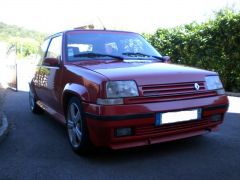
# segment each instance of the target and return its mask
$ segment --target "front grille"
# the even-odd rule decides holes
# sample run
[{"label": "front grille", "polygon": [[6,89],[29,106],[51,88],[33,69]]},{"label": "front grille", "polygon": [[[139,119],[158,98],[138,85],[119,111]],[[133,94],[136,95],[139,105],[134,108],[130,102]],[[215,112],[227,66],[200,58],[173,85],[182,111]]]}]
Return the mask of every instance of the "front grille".
[{"label": "front grille", "polygon": [[178,123],[168,124],[158,126],[152,125],[143,126],[139,126],[135,128],[135,134],[136,136],[155,135],[166,136],[164,135],[175,134],[190,131],[196,130],[199,129],[203,129],[216,126],[218,124],[216,123],[210,123],[208,120],[204,119],[206,120],[201,119],[203,120],[195,120],[187,122],[182,122]]},{"label": "front grille", "polygon": [[[180,83],[168,84],[148,85],[139,87],[140,91],[140,97],[130,98],[126,99],[124,103],[141,103],[154,102],[171,101],[182,100],[198,98],[203,98],[217,95],[215,91],[210,91],[206,90],[205,86],[203,81],[199,82],[192,82]],[[194,86],[195,83],[198,83],[199,86],[199,90],[196,90]]]},{"label": "front grille", "polygon": [[198,92],[193,85],[197,82],[189,82],[189,83],[167,84],[159,85],[143,86],[141,87],[143,96],[166,96],[180,94],[192,94],[201,93],[205,91],[206,90],[204,84],[204,82],[198,82],[199,88]]}]

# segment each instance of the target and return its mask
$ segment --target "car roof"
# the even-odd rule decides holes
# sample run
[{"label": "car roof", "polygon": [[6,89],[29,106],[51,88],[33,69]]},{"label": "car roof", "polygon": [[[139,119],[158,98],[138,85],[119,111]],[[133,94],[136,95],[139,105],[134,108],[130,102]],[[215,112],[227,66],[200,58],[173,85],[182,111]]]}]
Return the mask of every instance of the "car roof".
[{"label": "car roof", "polygon": [[131,33],[136,34],[138,33],[128,31],[112,30],[92,29],[71,29],[73,30],[68,30],[56,33],[53,34],[45,38],[45,39],[49,39],[50,38],[58,35],[63,34],[70,32],[106,32],[104,33],[108,32],[121,33]]}]

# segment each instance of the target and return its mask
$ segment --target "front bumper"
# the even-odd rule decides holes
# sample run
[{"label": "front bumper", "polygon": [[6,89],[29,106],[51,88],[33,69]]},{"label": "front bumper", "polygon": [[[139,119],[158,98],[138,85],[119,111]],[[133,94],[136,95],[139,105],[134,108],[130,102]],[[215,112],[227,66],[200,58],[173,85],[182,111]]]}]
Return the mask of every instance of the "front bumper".
[{"label": "front bumper", "polygon": [[[198,135],[206,133],[216,129],[218,125],[222,123],[224,118],[224,115],[228,108],[228,100],[226,96],[214,96],[216,97],[203,98],[191,100],[186,100],[165,102],[137,104],[125,105],[101,106],[94,104],[83,103],[86,114],[86,118],[91,141],[97,146],[108,147],[112,149],[117,149],[133,147],[146,145],[169,141]],[[166,112],[186,110],[196,108],[202,108],[202,119],[175,123],[155,126],[155,117],[157,112]],[[132,128],[133,133],[131,136],[119,137],[115,137],[115,129],[127,127]],[[213,115],[219,115],[220,118],[216,121],[211,119]]]}]

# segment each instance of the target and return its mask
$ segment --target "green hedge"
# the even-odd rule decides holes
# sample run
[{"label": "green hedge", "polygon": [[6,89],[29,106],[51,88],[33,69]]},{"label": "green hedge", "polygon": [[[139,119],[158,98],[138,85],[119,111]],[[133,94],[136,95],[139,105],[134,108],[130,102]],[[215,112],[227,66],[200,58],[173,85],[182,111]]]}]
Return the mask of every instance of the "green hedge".
[{"label": "green hedge", "polygon": [[240,13],[228,9],[224,9],[216,13],[216,17],[213,19],[201,24],[193,23],[186,25],[169,29],[158,29],[153,35],[145,34],[144,35],[155,48],[164,55],[169,55],[174,63],[182,64],[215,71],[219,73],[227,91],[240,92]]}]

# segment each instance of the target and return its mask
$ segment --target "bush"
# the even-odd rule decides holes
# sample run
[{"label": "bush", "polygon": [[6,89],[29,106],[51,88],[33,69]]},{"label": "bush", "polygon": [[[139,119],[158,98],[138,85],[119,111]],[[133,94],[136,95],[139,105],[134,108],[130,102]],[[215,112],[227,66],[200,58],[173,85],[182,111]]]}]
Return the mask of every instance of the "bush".
[{"label": "bush", "polygon": [[220,75],[226,89],[227,91],[240,92],[240,24],[240,13],[228,9],[224,9],[216,13],[215,18],[206,22],[201,24],[193,23],[186,25],[169,29],[158,29],[153,35],[145,34],[144,35],[157,50],[163,54],[171,56],[172,62],[214,71],[217,71]]}]

